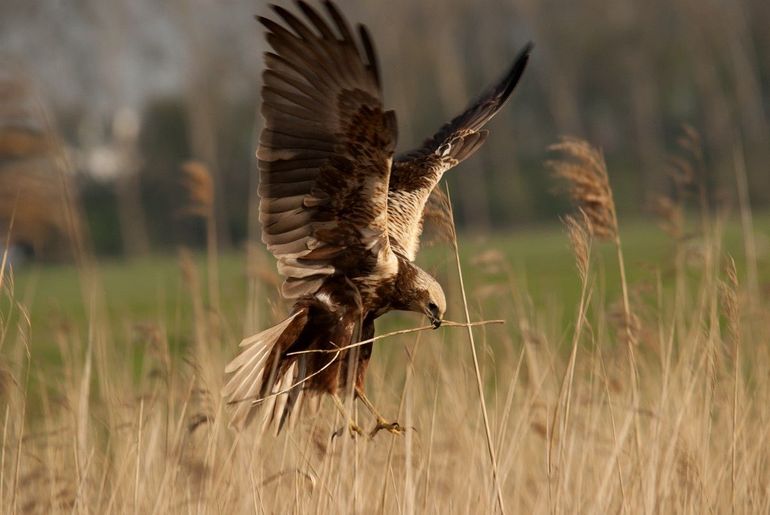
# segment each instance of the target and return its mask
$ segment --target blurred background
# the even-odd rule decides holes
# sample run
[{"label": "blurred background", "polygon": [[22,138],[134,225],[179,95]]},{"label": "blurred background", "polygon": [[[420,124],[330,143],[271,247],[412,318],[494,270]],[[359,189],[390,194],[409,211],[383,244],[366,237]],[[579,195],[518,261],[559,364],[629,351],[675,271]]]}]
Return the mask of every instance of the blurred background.
[{"label": "blurred background", "polygon": [[[409,428],[405,436],[354,447],[328,437],[336,424],[331,411],[306,419],[311,424],[276,440],[229,432],[221,391],[225,366],[236,354],[237,342],[286,319],[275,262],[259,241],[255,149],[261,127],[259,90],[265,41],[254,14],[270,15],[268,4],[253,0],[0,0],[0,417],[4,417],[0,469],[0,513],[234,513],[238,511],[338,513],[409,512],[493,512],[489,449],[498,451],[501,490],[512,513],[770,513],[770,304],[770,0],[335,0],[350,20],[368,25],[379,55],[386,107],[397,110],[400,152],[415,147],[502,75],[528,40],[535,44],[530,64],[510,101],[489,125],[491,134],[477,154],[447,175],[461,244],[427,247],[417,259],[445,288],[449,320],[503,320],[507,323],[465,331],[442,328],[378,342],[366,378],[376,407]],[[575,222],[569,237],[559,218],[573,211],[548,162],[571,156],[548,149],[565,135],[581,138],[603,150],[620,222],[609,243],[591,240]],[[594,182],[590,193],[575,196],[611,212],[603,169],[583,164],[577,177]],[[377,335],[426,324],[417,313],[390,314],[377,320]],[[591,147],[572,143],[596,163]]]},{"label": "blurred background", "polygon": [[[752,206],[762,208],[770,202],[770,82],[770,4],[765,0],[549,0],[419,1],[357,2],[338,0],[349,19],[369,26],[380,58],[386,105],[399,113],[399,151],[413,147],[461,109],[488,84],[498,78],[527,40],[536,42],[530,65],[510,103],[491,124],[492,134],[479,154],[449,175],[459,228],[484,233],[555,221],[566,205],[552,194],[552,182],[542,163],[550,156],[547,147],[563,135],[581,136],[604,149],[621,216],[640,219],[650,212],[650,199],[671,189],[668,169],[684,125],[700,133],[708,193],[714,202],[730,203],[733,197],[735,156],[745,157]],[[181,245],[203,246],[207,235],[205,219],[188,215],[190,199],[182,164],[195,159],[207,169],[212,183],[215,232],[220,248],[237,247],[259,232],[250,215],[256,207],[255,147],[261,120],[258,115],[261,57],[266,45],[253,15],[270,13],[265,2],[196,0],[4,0],[0,5],[0,236],[4,242],[11,224],[12,260],[33,256],[60,261],[72,253],[66,231],[76,230],[98,255],[140,256]],[[73,230],[72,220],[83,218],[85,225]],[[70,208],[64,198],[78,199]]]}]

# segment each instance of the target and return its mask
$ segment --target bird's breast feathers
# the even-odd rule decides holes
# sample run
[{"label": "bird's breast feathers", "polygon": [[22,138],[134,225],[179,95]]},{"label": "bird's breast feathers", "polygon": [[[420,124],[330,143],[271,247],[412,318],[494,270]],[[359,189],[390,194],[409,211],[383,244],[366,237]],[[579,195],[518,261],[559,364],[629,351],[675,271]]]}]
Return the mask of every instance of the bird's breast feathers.
[{"label": "bird's breast feathers", "polygon": [[401,250],[409,259],[413,259],[417,252],[419,245],[419,238],[422,232],[422,219],[421,214],[424,207],[424,203],[419,194],[405,191],[390,192],[388,202],[388,232],[392,242],[396,242],[402,246]]}]

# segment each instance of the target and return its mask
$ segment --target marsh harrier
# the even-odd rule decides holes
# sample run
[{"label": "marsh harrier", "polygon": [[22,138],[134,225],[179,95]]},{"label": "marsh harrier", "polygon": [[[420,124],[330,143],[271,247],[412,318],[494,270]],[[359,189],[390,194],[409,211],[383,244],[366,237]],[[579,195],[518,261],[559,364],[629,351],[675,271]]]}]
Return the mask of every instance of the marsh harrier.
[{"label": "marsh harrier", "polygon": [[392,309],[423,313],[437,329],[447,306],[440,283],[413,262],[419,246],[426,202],[444,173],[477,151],[489,134],[481,127],[501,109],[524,71],[531,48],[528,44],[517,56],[510,70],[459,115],[443,126],[420,147],[394,157],[398,130],[394,111],[383,108],[380,77],[371,36],[362,24],[354,31],[333,3],[325,0],[322,12],[300,0],[298,14],[274,5],[276,20],[258,16],[272,50],[265,53],[261,110],[264,120],[257,153],[260,175],[260,218],[263,242],[278,261],[278,270],[285,278],[281,295],[294,302],[290,315],[279,324],[241,342],[242,352],[225,368],[230,377],[222,393],[233,408],[232,424],[243,428],[262,405],[268,405],[265,428],[272,422],[277,430],[294,420],[305,397],[329,394],[348,421],[350,432],[362,432],[346,412],[338,392],[353,391],[378,420],[372,434],[382,429],[400,433],[401,427],[379,415],[364,393],[364,376],[372,350],[371,342],[351,350],[335,351],[352,343],[373,338],[375,319]]}]

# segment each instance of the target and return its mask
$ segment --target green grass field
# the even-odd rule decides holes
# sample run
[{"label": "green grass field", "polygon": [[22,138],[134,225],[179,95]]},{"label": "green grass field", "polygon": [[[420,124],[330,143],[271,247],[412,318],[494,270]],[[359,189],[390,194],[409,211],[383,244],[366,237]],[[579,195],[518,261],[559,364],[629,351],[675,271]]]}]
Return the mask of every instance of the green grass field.
[{"label": "green grass field", "polygon": [[[561,320],[565,330],[573,323],[580,290],[572,253],[562,225],[554,225],[480,237],[469,234],[460,234],[460,253],[470,293],[470,303],[476,317],[503,318],[512,301],[511,288],[526,295],[535,309]],[[159,324],[167,327],[174,345],[185,345],[191,338],[192,305],[177,255],[168,254],[137,260],[104,260],[97,263],[96,271],[106,314],[119,336],[134,324]],[[56,353],[51,336],[62,324],[83,330],[87,325],[87,310],[81,274],[75,266],[30,264],[15,274],[15,295],[27,307],[33,331],[31,341],[40,357],[49,357]],[[222,291],[222,313],[229,332],[238,340],[243,334],[250,281],[261,282],[260,295],[269,303],[277,303],[272,309],[279,318],[289,306],[282,304],[278,290],[280,279],[275,272],[274,260],[260,248],[258,278],[249,277],[246,252],[230,251],[221,256],[219,277]],[[649,288],[659,279],[666,288],[672,284],[675,243],[653,223],[637,221],[623,228],[629,281],[640,289]],[[420,263],[440,278],[450,297],[458,285],[450,244],[437,242],[423,249],[419,257]],[[616,301],[620,294],[619,275],[612,245],[596,243],[596,253],[603,273],[596,280],[609,301]],[[724,235],[724,251],[735,258],[739,273],[745,268],[743,243],[739,222],[728,223]],[[380,321],[386,329],[395,329],[423,324],[418,316],[394,313]],[[770,215],[755,219],[755,227],[761,251],[770,239]],[[696,255],[702,242],[694,237],[683,244],[691,255]],[[765,285],[770,281],[770,269],[762,266],[760,278]],[[460,309],[456,306],[448,312],[448,318],[460,320]],[[205,258],[199,255],[194,258],[203,275],[205,268]]]}]

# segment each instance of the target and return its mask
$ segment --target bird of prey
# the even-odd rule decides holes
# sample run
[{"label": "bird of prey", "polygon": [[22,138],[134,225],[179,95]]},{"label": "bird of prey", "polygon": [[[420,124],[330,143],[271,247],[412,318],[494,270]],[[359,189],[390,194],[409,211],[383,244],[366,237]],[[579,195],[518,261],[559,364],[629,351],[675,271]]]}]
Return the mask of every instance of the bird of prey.
[{"label": "bird of prey", "polygon": [[222,393],[233,409],[231,425],[243,429],[261,406],[267,410],[263,430],[272,424],[278,430],[295,420],[304,399],[328,393],[346,419],[351,435],[362,432],[346,411],[339,394],[353,391],[377,420],[372,435],[383,428],[398,434],[402,426],[381,416],[364,393],[364,376],[372,350],[372,342],[353,348],[336,350],[374,337],[374,320],[392,309],[423,313],[437,329],[440,325],[447,305],[440,283],[413,262],[418,250],[426,203],[444,173],[477,151],[489,134],[481,127],[502,108],[526,67],[532,44],[528,44],[518,55],[509,71],[420,147],[394,157],[397,137],[396,113],[383,107],[380,74],[371,37],[363,24],[354,31],[333,2],[326,0],[320,9],[298,0],[299,14],[273,4],[275,19],[258,16],[272,51],[265,52],[261,111],[264,121],[258,148],[260,215],[263,241],[277,260],[279,273],[285,277],[281,295],[294,303],[289,317],[277,325],[241,342],[242,351],[225,369],[230,376]]}]

